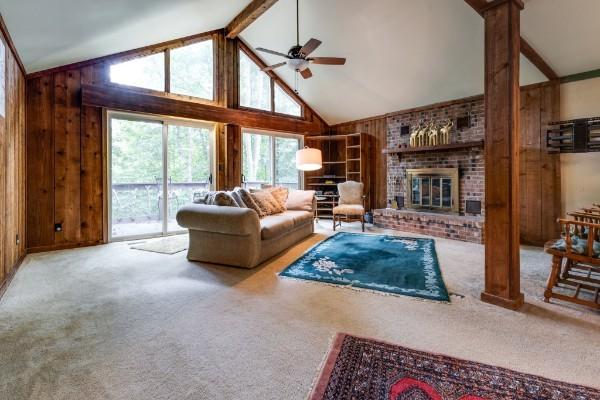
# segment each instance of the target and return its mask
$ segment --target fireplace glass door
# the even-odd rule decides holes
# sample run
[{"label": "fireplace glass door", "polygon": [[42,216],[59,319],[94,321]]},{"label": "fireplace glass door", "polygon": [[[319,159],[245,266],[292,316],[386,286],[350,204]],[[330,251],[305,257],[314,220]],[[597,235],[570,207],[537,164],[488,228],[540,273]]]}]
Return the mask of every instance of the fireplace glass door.
[{"label": "fireplace glass door", "polygon": [[458,211],[457,207],[458,187],[458,177],[457,170],[451,169],[436,169],[435,174],[432,168],[422,170],[408,170],[408,179],[411,192],[409,193],[410,203],[408,206],[413,208],[443,211]]}]

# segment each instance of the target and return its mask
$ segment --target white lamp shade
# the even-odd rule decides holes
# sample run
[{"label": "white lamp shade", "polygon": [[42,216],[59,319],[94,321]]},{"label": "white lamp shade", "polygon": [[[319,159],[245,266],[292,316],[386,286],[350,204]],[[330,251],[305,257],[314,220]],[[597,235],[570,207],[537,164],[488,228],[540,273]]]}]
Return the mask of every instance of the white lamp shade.
[{"label": "white lamp shade", "polygon": [[317,170],[322,168],[322,154],[320,150],[306,147],[305,148],[297,151],[296,154],[296,163],[297,169],[304,171],[312,171]]}]

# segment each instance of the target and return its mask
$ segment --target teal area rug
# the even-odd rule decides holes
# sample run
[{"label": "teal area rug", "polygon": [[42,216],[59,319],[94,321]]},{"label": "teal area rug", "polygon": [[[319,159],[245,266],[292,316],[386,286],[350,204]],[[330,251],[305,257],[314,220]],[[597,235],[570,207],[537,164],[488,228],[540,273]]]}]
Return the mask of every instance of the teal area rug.
[{"label": "teal area rug", "polygon": [[341,232],[332,236],[315,246],[283,271],[280,276],[314,281],[382,292],[448,302],[449,296],[442,278],[436,254],[434,241],[430,239],[411,238],[386,235],[371,235]]}]

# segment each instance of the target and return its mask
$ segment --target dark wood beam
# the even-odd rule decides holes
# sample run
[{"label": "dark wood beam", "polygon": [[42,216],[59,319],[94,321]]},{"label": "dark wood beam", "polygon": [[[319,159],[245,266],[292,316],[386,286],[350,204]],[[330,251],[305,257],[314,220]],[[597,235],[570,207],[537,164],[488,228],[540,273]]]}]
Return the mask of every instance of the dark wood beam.
[{"label": "dark wood beam", "polygon": [[242,127],[303,134],[313,134],[322,132],[322,125],[316,121],[308,121],[298,118],[275,115],[265,112],[243,109],[234,109],[188,100],[184,100],[172,95],[155,92],[150,92],[112,84],[100,85],[83,84],[82,89],[82,102],[83,106],[101,107],[116,110],[162,115],[221,123],[238,125]]},{"label": "dark wood beam", "polygon": [[275,4],[278,0],[254,0],[235,17],[226,27],[226,38],[231,39],[236,38],[239,34]]},{"label": "dark wood beam", "polygon": [[550,80],[554,80],[560,78],[557,74],[545,61],[530,45],[526,40],[521,37],[520,40],[520,50],[523,55],[535,66]]},{"label": "dark wood beam", "polygon": [[485,33],[485,205],[485,288],[481,295],[483,301],[511,309],[518,309],[523,303],[524,297],[520,290],[520,209],[519,204],[520,100],[519,78],[520,42],[520,13],[524,4],[519,0],[497,0],[484,9]]},{"label": "dark wood beam", "polygon": [[1,14],[0,15],[0,33],[3,37],[8,47],[11,51],[16,60],[23,75],[26,75],[26,71],[21,59],[13,42],[7,27]]},{"label": "dark wood beam", "polygon": [[[520,50],[523,55],[550,80],[558,79],[560,77],[531,46],[526,40],[520,37]],[[483,16],[486,9],[492,7],[501,0],[495,0],[491,2],[487,2],[486,0],[464,0],[469,5],[478,13]]]}]

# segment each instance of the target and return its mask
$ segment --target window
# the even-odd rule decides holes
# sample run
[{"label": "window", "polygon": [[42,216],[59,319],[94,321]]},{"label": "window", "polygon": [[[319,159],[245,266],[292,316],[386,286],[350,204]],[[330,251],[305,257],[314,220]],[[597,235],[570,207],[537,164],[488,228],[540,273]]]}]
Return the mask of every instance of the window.
[{"label": "window", "polygon": [[214,81],[213,72],[213,40],[208,40],[178,48],[170,51],[170,88],[173,93],[213,100],[214,97],[213,92]]},{"label": "window", "polygon": [[[110,66],[110,82],[159,91],[196,97],[210,100],[214,100],[214,63],[213,40],[205,40],[185,46],[166,50],[159,53],[137,58]],[[168,53],[169,62],[168,69],[165,61]]]},{"label": "window", "polygon": [[271,111],[271,79],[266,73],[262,72],[258,66],[244,52],[240,50],[239,71],[240,106],[254,108],[269,111]]},{"label": "window", "polygon": [[177,210],[185,204],[192,202],[195,197],[213,188],[214,158],[214,126],[210,124],[131,114],[110,112],[108,121],[109,155],[109,208],[110,238],[120,238],[157,236],[182,231],[175,218]]},{"label": "window", "polygon": [[296,169],[295,159],[296,151],[302,146],[302,138],[296,135],[272,134],[245,131],[242,138],[242,178],[245,188],[259,188],[264,185],[274,185],[297,189],[301,188],[300,171]]},{"label": "window", "polygon": [[302,110],[300,105],[289,95],[281,88],[279,84],[275,84],[274,91],[274,98],[275,112],[295,116],[302,117]]},{"label": "window", "polygon": [[132,86],[160,91],[165,91],[165,73],[164,52],[151,55],[116,64],[110,66],[110,76],[111,82]]}]

